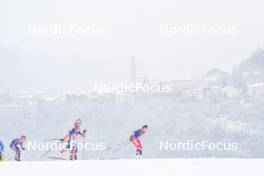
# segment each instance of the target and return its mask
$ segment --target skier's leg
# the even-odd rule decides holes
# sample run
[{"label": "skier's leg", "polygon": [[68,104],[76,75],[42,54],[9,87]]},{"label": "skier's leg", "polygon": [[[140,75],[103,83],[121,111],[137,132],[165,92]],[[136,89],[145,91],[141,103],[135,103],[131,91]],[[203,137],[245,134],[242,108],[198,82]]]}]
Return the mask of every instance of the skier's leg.
[{"label": "skier's leg", "polygon": [[64,154],[66,151],[66,149],[70,149],[70,143],[68,143],[65,149],[64,147],[60,152],[62,154]]},{"label": "skier's leg", "polygon": [[18,161],[22,161],[20,159],[21,153],[20,149],[16,146],[14,147],[15,155],[15,160]]},{"label": "skier's leg", "polygon": [[17,154],[17,147],[15,146],[13,146],[12,149],[15,153],[15,159],[16,161],[18,157],[17,156],[18,152]]},{"label": "skier's leg", "polygon": [[142,146],[141,142],[137,137],[137,144],[136,149],[137,147],[137,153],[136,151],[137,155],[142,155]]},{"label": "skier's leg", "polygon": [[71,149],[70,154],[70,160],[73,160],[73,151]]},{"label": "skier's leg", "polygon": [[60,150],[61,155],[62,154],[66,152],[66,149],[61,149],[63,150]]},{"label": "skier's leg", "polygon": [[133,136],[132,135],[131,140],[135,146],[136,148],[136,155],[142,155],[142,145],[140,141],[137,137]]},{"label": "skier's leg", "polygon": [[70,151],[70,160],[74,160],[75,158],[75,146],[72,146],[72,149]]},{"label": "skier's leg", "polygon": [[18,160],[16,161],[21,161],[20,157],[21,159],[21,150],[19,150],[18,153]]},{"label": "skier's leg", "polygon": [[78,151],[78,150],[77,146],[73,147],[75,148],[74,151],[74,160],[78,160],[78,155],[77,157]]}]

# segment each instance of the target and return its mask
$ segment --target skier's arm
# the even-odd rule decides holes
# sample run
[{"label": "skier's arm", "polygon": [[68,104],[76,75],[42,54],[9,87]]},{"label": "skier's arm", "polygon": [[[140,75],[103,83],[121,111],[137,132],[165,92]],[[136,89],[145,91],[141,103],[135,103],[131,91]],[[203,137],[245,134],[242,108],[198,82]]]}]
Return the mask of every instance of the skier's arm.
[{"label": "skier's arm", "polygon": [[141,135],[140,136],[144,135],[146,131],[142,129],[141,131]]},{"label": "skier's arm", "polygon": [[65,137],[61,139],[62,142],[69,138],[70,135],[68,134],[64,136]]},{"label": "skier's arm", "polygon": [[23,143],[20,143],[20,146],[22,150],[25,150],[25,146],[24,148]]}]

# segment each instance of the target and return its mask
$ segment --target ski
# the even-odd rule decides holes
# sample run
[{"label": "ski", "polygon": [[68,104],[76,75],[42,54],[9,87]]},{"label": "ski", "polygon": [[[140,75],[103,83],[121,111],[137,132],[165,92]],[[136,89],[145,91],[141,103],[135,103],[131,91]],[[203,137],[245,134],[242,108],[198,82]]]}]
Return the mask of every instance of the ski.
[{"label": "ski", "polygon": [[49,139],[44,142],[56,141],[60,141],[59,142],[63,141],[63,139],[58,139],[60,138],[54,139],[56,138],[52,139]]},{"label": "ski", "polygon": [[47,157],[49,159],[60,160],[69,161],[67,159],[58,157]]},{"label": "ski", "polygon": [[127,143],[127,139],[126,141],[124,141],[116,145],[111,147],[107,147],[105,150],[105,151],[108,150],[113,150],[111,149],[115,150],[121,146]]}]

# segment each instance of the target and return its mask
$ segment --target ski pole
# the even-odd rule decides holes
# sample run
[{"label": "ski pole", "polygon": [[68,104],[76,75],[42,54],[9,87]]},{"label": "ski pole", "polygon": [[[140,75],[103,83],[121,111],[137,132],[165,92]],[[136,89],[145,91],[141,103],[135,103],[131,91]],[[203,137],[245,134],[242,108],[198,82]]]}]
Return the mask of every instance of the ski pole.
[{"label": "ski pole", "polygon": [[115,149],[120,146],[128,142],[126,141],[128,140],[124,141],[114,146],[106,148],[105,150],[108,150]]},{"label": "ski pole", "polygon": [[85,147],[86,141],[86,137],[84,137],[83,144],[83,156],[82,157],[84,161],[85,155]]},{"label": "ski pole", "polygon": [[39,158],[41,159],[51,152],[53,150],[50,149]]},{"label": "ski pole", "polygon": [[[39,158],[41,159],[51,152],[53,150],[51,149],[50,149]],[[54,140],[59,141],[60,144],[62,141],[62,139],[51,139],[46,141],[56,141]],[[58,143],[57,142],[57,144],[58,144]]]},{"label": "ski pole", "polygon": [[13,152],[9,154],[5,157],[5,161],[6,160],[8,161],[12,159],[15,153]]},{"label": "ski pole", "polygon": [[111,152],[114,153],[125,147],[130,144],[130,141],[126,142],[128,143],[123,143],[125,144],[121,146],[113,151]]}]

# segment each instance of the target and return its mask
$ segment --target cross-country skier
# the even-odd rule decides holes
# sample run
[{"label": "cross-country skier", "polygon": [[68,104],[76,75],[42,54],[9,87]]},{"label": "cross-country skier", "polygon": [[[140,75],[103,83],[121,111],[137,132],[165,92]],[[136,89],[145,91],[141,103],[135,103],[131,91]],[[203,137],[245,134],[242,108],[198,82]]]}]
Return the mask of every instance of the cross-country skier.
[{"label": "cross-country skier", "polygon": [[77,148],[78,143],[77,141],[79,136],[84,137],[85,137],[86,130],[83,130],[83,132],[80,131],[81,119],[77,119],[72,130],[70,130],[66,136],[60,141],[63,142],[67,140],[67,144],[66,148],[67,149],[64,149],[59,152],[63,153],[68,149],[70,149],[70,160],[77,160],[78,158],[78,146]]},{"label": "cross-country skier", "polygon": [[146,133],[146,132],[148,128],[147,124],[146,126],[145,124],[143,127],[135,131],[134,132],[131,136],[130,139],[131,142],[135,145],[136,149],[136,155],[138,156],[142,156],[142,145],[140,139],[139,141],[140,136],[141,136]]},{"label": "cross-country skier", "polygon": [[22,135],[21,138],[17,138],[13,140],[12,141],[10,145],[10,147],[14,152],[15,150],[15,160],[17,161],[21,161],[20,156],[21,158],[21,150],[23,150],[24,152],[25,148],[23,145],[23,144],[26,140],[26,136]]},{"label": "cross-country skier", "polygon": [[2,141],[0,139],[0,161],[3,161],[4,159],[4,145]]}]

